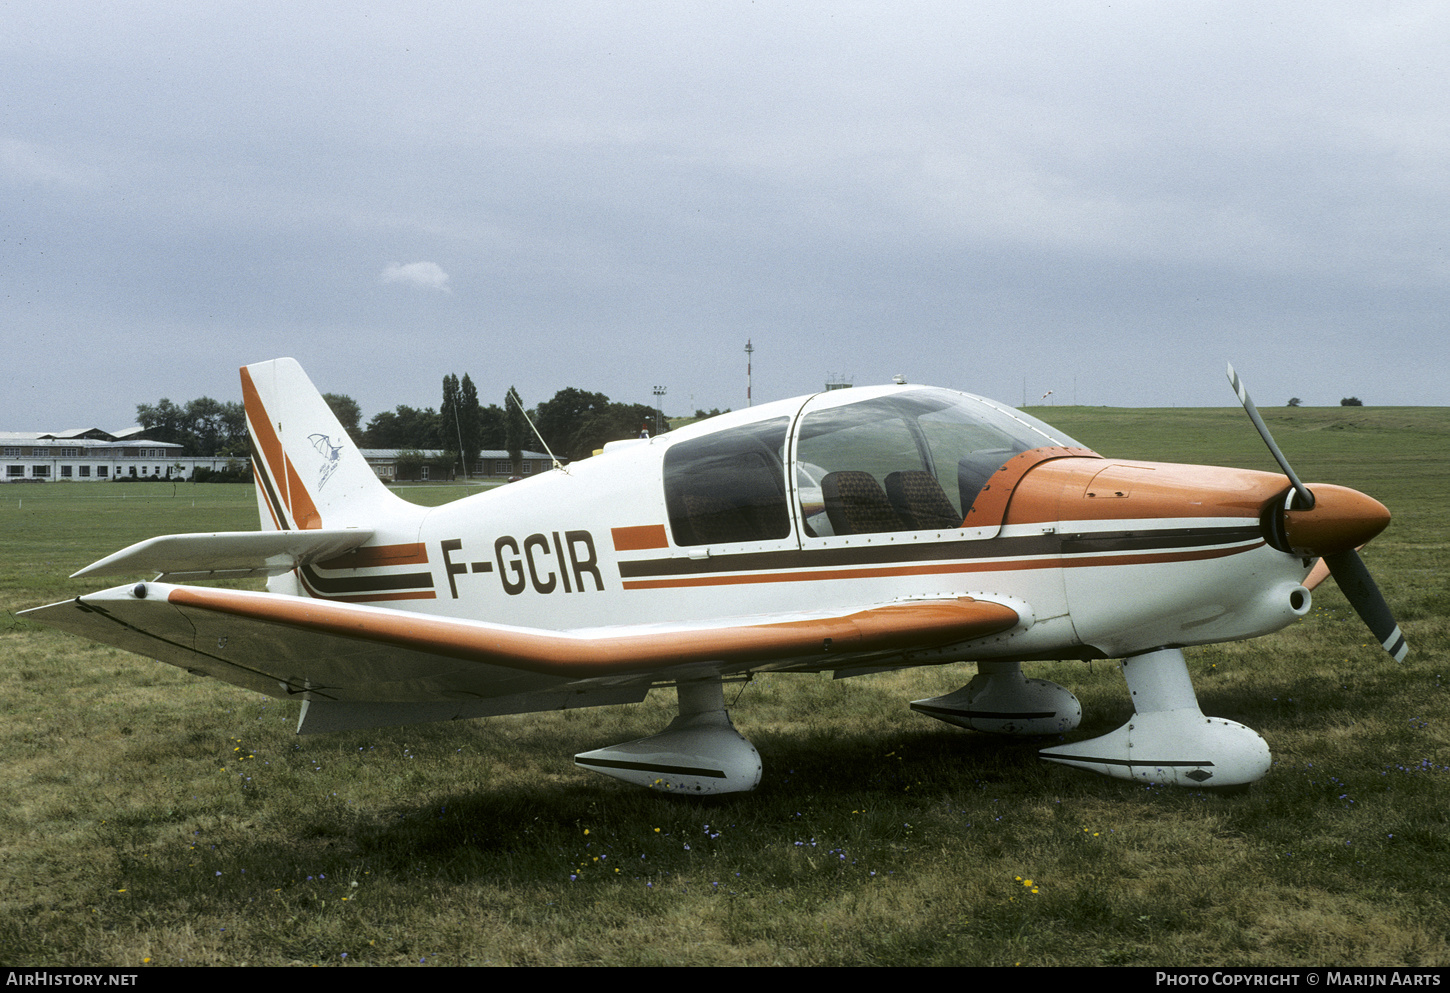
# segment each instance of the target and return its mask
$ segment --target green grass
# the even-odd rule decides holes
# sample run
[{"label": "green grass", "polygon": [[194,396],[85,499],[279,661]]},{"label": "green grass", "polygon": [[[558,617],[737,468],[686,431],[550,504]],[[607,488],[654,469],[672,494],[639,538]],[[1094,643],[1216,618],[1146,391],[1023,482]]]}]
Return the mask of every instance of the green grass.
[{"label": "green grass", "polygon": [[[754,794],[701,800],[651,794],[574,768],[573,753],[659,730],[674,713],[673,693],[655,692],[643,705],[297,738],[296,707],[13,619],[0,623],[0,962],[15,964],[1081,964],[1450,965],[1450,909],[1443,883],[1450,865],[1450,623],[1446,577],[1449,474],[1442,457],[1450,410],[1307,409],[1265,412],[1301,476],[1362,487],[1392,508],[1396,521],[1364,553],[1408,635],[1413,653],[1399,666],[1379,651],[1331,582],[1317,589],[1311,615],[1274,636],[1188,653],[1204,711],[1244,722],[1267,736],[1276,762],[1267,779],[1233,795],[1113,781],[1037,761],[1041,741],[1010,741],[958,731],[908,712],[904,701],[953,690],[971,676],[972,666],[919,669],[839,681],[823,676],[770,676],[726,690],[736,724],[762,751],[765,779]],[[0,488],[0,595],[10,611],[94,589],[64,577],[99,556],[156,533],[255,527],[252,488],[54,484]],[[1097,451],[1119,457],[1274,467],[1238,410],[1038,410]],[[1111,663],[1035,665],[1030,673],[1068,685],[1084,702],[1083,736],[1112,730],[1132,713],[1122,679]],[[420,503],[442,501],[446,489],[403,490]]]}]

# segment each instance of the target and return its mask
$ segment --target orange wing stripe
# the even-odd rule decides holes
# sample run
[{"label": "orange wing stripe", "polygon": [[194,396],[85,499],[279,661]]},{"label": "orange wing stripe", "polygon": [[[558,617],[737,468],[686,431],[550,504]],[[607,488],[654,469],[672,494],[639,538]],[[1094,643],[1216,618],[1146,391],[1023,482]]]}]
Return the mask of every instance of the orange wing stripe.
[{"label": "orange wing stripe", "polygon": [[931,647],[985,637],[1018,624],[1017,612],[1004,605],[967,598],[894,604],[838,617],[656,632],[605,634],[591,637],[427,616],[414,613],[222,589],[178,587],[169,592],[169,603],[292,626],[301,629],[473,661],[563,676],[582,677],[631,672],[691,662],[738,662]]}]

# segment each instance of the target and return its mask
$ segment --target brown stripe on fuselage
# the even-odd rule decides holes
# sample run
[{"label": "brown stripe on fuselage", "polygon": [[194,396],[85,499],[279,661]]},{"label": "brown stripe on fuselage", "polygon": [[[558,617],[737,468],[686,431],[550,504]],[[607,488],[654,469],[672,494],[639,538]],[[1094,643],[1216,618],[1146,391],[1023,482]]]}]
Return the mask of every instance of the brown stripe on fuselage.
[{"label": "brown stripe on fuselage", "polygon": [[333,570],[428,564],[428,558],[425,544],[420,542],[389,545],[364,546],[328,560],[315,563],[318,568]]},{"label": "brown stripe on fuselage", "polygon": [[305,566],[296,570],[300,582],[310,598],[339,602],[366,603],[399,600],[436,599],[436,593],[432,587],[431,573],[396,576],[378,576],[362,577],[346,580],[329,580],[319,576],[311,567]]},{"label": "brown stripe on fuselage", "polygon": [[945,563],[888,565],[874,567],[803,570],[782,572],[723,575],[690,576],[622,581],[625,590],[638,590],[705,586],[913,576],[1003,572],[1055,568],[1107,567],[1199,561],[1230,556],[1262,547],[1267,543],[1260,539],[1251,544],[1181,552],[1107,555],[1085,555],[1078,557],[1047,556],[1034,558]]},{"label": "brown stripe on fuselage", "polygon": [[953,541],[913,542],[878,541],[842,546],[721,554],[698,559],[674,557],[619,562],[621,579],[661,578],[705,574],[814,570],[832,566],[893,567],[965,560],[1000,559],[1026,560],[1043,559],[1055,561],[1060,555],[1090,552],[1143,552],[1236,544],[1263,539],[1257,524],[1212,527],[1144,529],[1091,533],[1051,533]]},{"label": "brown stripe on fuselage", "polygon": [[431,572],[412,573],[381,573],[322,576],[315,571],[313,566],[303,564],[298,571],[308,581],[309,587],[324,596],[365,593],[375,591],[400,591],[414,589],[433,589],[433,580]]}]

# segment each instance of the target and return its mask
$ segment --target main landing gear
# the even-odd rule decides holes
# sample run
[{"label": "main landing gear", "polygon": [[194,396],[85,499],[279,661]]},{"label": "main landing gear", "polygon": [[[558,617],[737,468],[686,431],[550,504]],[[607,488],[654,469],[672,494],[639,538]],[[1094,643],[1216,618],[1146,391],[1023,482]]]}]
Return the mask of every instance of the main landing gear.
[{"label": "main landing gear", "polygon": [[[1238,786],[1253,782],[1266,775],[1271,762],[1267,744],[1257,732],[1233,721],[1207,717],[1200,711],[1181,650],[1164,649],[1124,659],[1122,669],[1135,705],[1135,715],[1119,729],[1093,739],[1042,749],[1041,759],[1118,778],[1192,787]],[[645,787],[694,794],[744,793],[759,785],[762,769],[760,757],[753,745],[736,731],[725,709],[721,679],[711,678],[678,684],[679,714],[664,731],[641,739],[576,755],[575,762],[581,767]],[[980,662],[977,675],[963,688],[944,696],[911,702],[914,710],[964,728],[995,733],[1031,736],[1065,733],[1078,727],[1082,708],[1073,693],[1050,681],[1025,678],[1017,662]]]},{"label": "main landing gear", "polygon": [[1025,678],[1018,662],[978,662],[978,673],[965,687],[945,696],[914,701],[910,705],[913,710],[963,728],[998,734],[1033,736],[1063,733],[1075,729],[1081,720],[1081,706],[1075,695],[1061,686],[1046,680]]},{"label": "main landing gear", "polygon": [[751,791],[761,782],[762,765],[757,749],[734,729],[724,705],[722,681],[718,678],[678,683],[679,714],[664,731],[638,740],[575,755],[578,766],[642,786],[692,794],[716,794]]},{"label": "main landing gear", "polygon": [[1272,759],[1266,742],[1256,731],[1232,721],[1204,716],[1199,707],[1181,650],[1164,649],[1125,659],[1121,665],[1137,713],[1119,729],[1094,739],[1045,749],[1038,754],[1043,759],[1124,779],[1150,781],[1190,787],[1239,786],[1259,780],[1268,772]]},{"label": "main landing gear", "polygon": [[[1205,716],[1199,708],[1181,650],[1164,649],[1124,659],[1122,667],[1137,713],[1116,731],[1093,739],[1047,748],[1038,753],[1042,759],[1122,779],[1150,781],[1183,786],[1235,786],[1254,782],[1266,775],[1271,761],[1267,744],[1257,732],[1233,721]],[[946,696],[912,702],[912,709],[959,726],[982,731],[1019,735],[1057,734],[1077,727],[1082,710],[1073,694],[1052,682],[1025,679],[1017,663],[981,662],[977,676],[963,688]]]}]

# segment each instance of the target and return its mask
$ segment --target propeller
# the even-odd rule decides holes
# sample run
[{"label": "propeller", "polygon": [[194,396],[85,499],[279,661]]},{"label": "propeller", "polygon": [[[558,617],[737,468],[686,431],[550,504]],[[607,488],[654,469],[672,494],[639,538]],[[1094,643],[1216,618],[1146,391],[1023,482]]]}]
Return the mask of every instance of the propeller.
[{"label": "propeller", "polygon": [[1398,661],[1403,661],[1409,648],[1388,606],[1356,549],[1379,533],[1389,523],[1390,513],[1376,500],[1346,487],[1316,484],[1317,495],[1300,480],[1277,445],[1231,363],[1227,368],[1228,378],[1243,407],[1291,484],[1283,505],[1271,508],[1265,515],[1265,534],[1271,545],[1283,551],[1322,557],[1339,587],[1383,648]]}]

